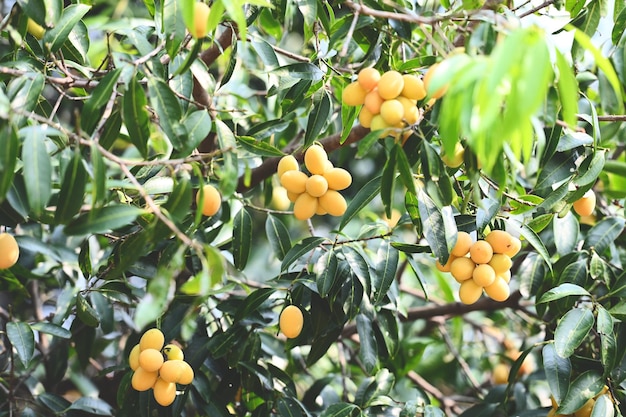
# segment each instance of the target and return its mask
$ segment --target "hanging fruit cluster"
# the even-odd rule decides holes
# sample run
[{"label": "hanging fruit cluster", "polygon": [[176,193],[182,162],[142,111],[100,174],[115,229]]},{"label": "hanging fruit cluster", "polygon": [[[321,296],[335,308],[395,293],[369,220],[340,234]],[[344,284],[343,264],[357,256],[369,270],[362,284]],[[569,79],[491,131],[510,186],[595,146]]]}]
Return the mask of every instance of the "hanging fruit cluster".
[{"label": "hanging fruit cluster", "polygon": [[461,284],[459,290],[459,299],[465,304],[474,304],[481,296],[484,291],[492,299],[498,301],[505,301],[510,295],[509,283],[511,276],[510,269],[512,265],[512,257],[518,253],[521,247],[521,241],[504,230],[494,230],[485,236],[484,240],[473,242],[471,236],[465,232],[459,232],[455,246],[451,251],[448,261],[443,265],[437,261],[436,266],[439,271],[451,273],[455,280]]},{"label": "hanging fruit cluster", "polygon": [[420,77],[410,74],[402,74],[392,70],[381,74],[374,68],[365,68],[359,72],[358,79],[344,88],[342,95],[343,103],[350,106],[362,106],[359,113],[359,121],[361,125],[374,131],[381,130],[381,138],[393,134],[406,127],[416,124],[421,118],[421,113],[416,103],[427,96],[424,83]]},{"label": "hanging fruit cluster", "polygon": [[133,347],[129,355],[129,365],[134,372],[131,381],[132,387],[138,391],[146,391],[152,388],[156,402],[162,406],[169,406],[175,400],[177,392],[176,384],[187,385],[191,383],[194,376],[194,372],[190,365],[184,361],[184,354],[178,345],[169,344],[164,347],[164,334],[158,329],[154,328],[145,332],[142,336],[139,343]]},{"label": "hanging fruit cluster", "polygon": [[300,220],[307,220],[316,214],[320,215],[329,214],[335,216],[342,216],[347,208],[346,200],[339,192],[349,186],[352,182],[351,174],[346,169],[335,167],[329,160],[327,154],[322,146],[315,144],[307,149],[304,156],[305,165],[310,174],[300,171],[298,162],[294,156],[290,155],[284,156],[279,162],[277,172],[281,185],[286,189],[289,200],[294,203],[294,216]]}]

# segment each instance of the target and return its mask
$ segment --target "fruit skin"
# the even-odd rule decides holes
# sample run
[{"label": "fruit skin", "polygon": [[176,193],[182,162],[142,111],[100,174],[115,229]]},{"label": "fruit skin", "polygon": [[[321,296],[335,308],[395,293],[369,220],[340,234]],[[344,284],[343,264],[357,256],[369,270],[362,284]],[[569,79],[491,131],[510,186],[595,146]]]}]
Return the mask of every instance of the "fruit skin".
[{"label": "fruit skin", "polygon": [[474,304],[482,296],[483,288],[475,284],[473,280],[468,279],[462,282],[459,291],[459,297],[462,303],[467,305]]},{"label": "fruit skin", "polygon": [[444,95],[447,90],[447,86],[443,86],[438,90],[434,92],[430,92],[430,83],[436,71],[440,64],[441,63],[435,63],[428,69],[424,76],[423,81],[426,90],[433,99],[439,99]]},{"label": "fruit skin", "polygon": [[375,89],[366,94],[364,101],[364,107],[368,110],[374,115],[379,114],[381,110],[381,107],[385,100],[380,96],[377,89]]},{"label": "fruit skin", "polygon": [[159,371],[160,378],[167,382],[175,383],[179,382],[184,369],[183,360],[177,359],[165,361]]},{"label": "fruit skin", "polygon": [[451,168],[458,168],[463,164],[464,160],[464,155],[465,151],[461,143],[457,142],[455,146],[454,154],[451,156],[444,154],[441,156],[442,160],[445,165]]},{"label": "fruit skin", "polygon": [[293,170],[284,173],[280,178],[280,182],[283,187],[289,192],[299,194],[306,192],[306,183],[308,176],[304,172]]},{"label": "fruit skin", "polygon": [[351,185],[352,181],[352,177],[350,173],[346,170],[338,167],[334,167],[326,171],[323,175],[326,179],[328,183],[328,188],[335,191],[343,190],[347,188]]},{"label": "fruit skin", "polygon": [[496,301],[502,302],[508,299],[510,295],[510,288],[507,281],[503,277],[497,276],[491,285],[485,287],[484,289],[487,295],[491,298]]},{"label": "fruit skin", "polygon": [[514,245],[513,241],[513,237],[508,232],[501,230],[494,230],[485,236],[485,240],[490,244],[492,248],[494,253],[498,253],[502,254],[506,252]]},{"label": "fruit skin", "polygon": [[371,122],[374,115],[364,106],[360,110],[358,118],[359,122],[362,126],[366,128],[370,128],[371,126]]},{"label": "fruit skin", "polygon": [[280,186],[275,186],[272,190],[272,194],[271,205],[274,209],[282,211],[288,210],[290,206],[291,202],[288,196],[288,191],[284,187]]},{"label": "fruit skin", "polygon": [[305,184],[306,192],[310,195],[314,197],[319,197],[325,194],[329,187],[328,182],[324,176],[318,174],[314,174],[308,178]]},{"label": "fruit skin", "polygon": [[131,384],[134,389],[138,391],[146,391],[154,386],[158,378],[158,372],[149,372],[140,367],[135,371],[131,379]]},{"label": "fruit skin", "polygon": [[498,363],[494,368],[492,372],[492,376],[494,384],[498,385],[503,384],[507,384],[510,372],[510,367],[506,364],[502,363]]},{"label": "fruit skin", "polygon": [[468,253],[470,248],[472,244],[472,239],[470,235],[466,232],[460,231],[457,235],[457,240],[455,244],[450,253],[456,257],[460,257],[464,256]]},{"label": "fruit skin", "polygon": [[493,250],[490,244],[484,240],[480,240],[473,243],[469,251],[472,261],[478,264],[484,264],[488,263],[491,259],[493,255]]},{"label": "fruit skin", "polygon": [[330,215],[335,216],[342,216],[345,212],[347,208],[347,204],[345,198],[338,192],[334,190],[328,190],[324,195],[318,198],[320,204]]},{"label": "fruit skin", "polygon": [[129,354],[129,365],[131,369],[131,370],[136,371],[139,366],[140,344],[136,344],[131,350]]},{"label": "fruit skin", "polygon": [[357,80],[347,85],[344,89],[342,93],[342,102],[347,105],[352,106],[359,106],[363,104],[366,96],[367,92]]},{"label": "fruit skin", "polygon": [[202,197],[202,202],[201,211],[203,215],[208,217],[216,214],[219,210],[221,206],[221,196],[219,192],[215,187],[210,184],[205,184],[203,187],[202,193],[196,193],[196,204],[200,206],[200,201]]},{"label": "fruit skin", "polygon": [[512,263],[510,257],[502,253],[494,253],[494,254],[488,264],[492,267],[497,274],[505,273],[507,271],[511,269]]},{"label": "fruit skin", "polygon": [[380,109],[380,114],[384,121],[389,125],[393,126],[401,122],[404,116],[404,108],[401,102],[395,99],[390,99],[383,102]]},{"label": "fruit skin", "polygon": [[194,376],[194,372],[192,367],[186,362],[182,360],[181,369],[182,367],[182,372],[178,381],[178,383],[183,384],[181,385],[186,385],[190,384],[193,380]]},{"label": "fruit skin", "polygon": [[378,92],[381,97],[386,100],[394,99],[400,95],[404,87],[404,80],[402,76],[399,72],[391,70],[384,73],[378,83]]},{"label": "fruit skin", "polygon": [[476,266],[474,262],[470,258],[464,257],[459,257],[454,260],[451,264],[450,268],[450,272],[455,279],[459,282],[463,282],[472,278],[473,272]]},{"label": "fruit skin", "polygon": [[318,204],[318,198],[312,196],[305,192],[301,194],[296,200],[294,204],[294,216],[299,220],[306,220],[311,218],[316,213]]},{"label": "fruit skin", "polygon": [[590,216],[593,212],[595,208],[596,202],[596,197],[594,192],[590,188],[581,198],[574,202],[572,206],[575,212],[580,216]]},{"label": "fruit skin", "polygon": [[376,68],[368,67],[370,68],[365,68],[360,71],[358,75],[358,83],[362,86],[364,90],[369,91],[373,90],[377,85],[381,77],[380,73]]},{"label": "fruit skin", "polygon": [[511,258],[517,254],[521,249],[522,244],[520,239],[516,238],[517,237],[512,237],[511,244],[510,248],[505,252],[503,253]]},{"label": "fruit skin", "polygon": [[153,392],[156,402],[162,406],[167,406],[171,405],[174,401],[176,397],[176,383],[168,382],[160,378],[158,378],[153,388],[154,392]]},{"label": "fruit skin", "polygon": [[451,265],[452,263],[457,257],[451,254],[448,259],[446,263],[447,264],[442,265],[439,261],[438,259],[437,259],[435,264],[437,269],[442,272],[451,272]]},{"label": "fruit skin", "polygon": [[574,413],[574,417],[590,417],[591,414],[593,410],[595,404],[595,400],[591,397],[581,408]]},{"label": "fruit skin", "polygon": [[493,284],[496,278],[496,273],[490,265],[486,264],[479,264],[474,268],[472,276],[473,281],[480,287],[487,287]]},{"label": "fruit skin", "polygon": [[285,307],[281,313],[279,319],[279,323],[280,331],[288,338],[295,338],[299,336],[302,330],[304,321],[303,314],[299,307],[294,305],[290,305]]},{"label": "fruit skin", "polygon": [[38,40],[42,39],[45,33],[45,29],[40,25],[30,18],[28,18],[27,23],[27,29],[28,33],[29,33]]},{"label": "fruit skin", "polygon": [[138,358],[139,366],[146,371],[150,372],[154,372],[159,370],[164,362],[163,355],[159,350],[149,348],[141,351]]},{"label": "fruit skin", "polygon": [[181,348],[178,346],[174,344],[166,344],[162,350],[163,354],[166,356],[167,360],[183,360],[184,358],[184,354]]},{"label": "fruit skin", "polygon": [[410,74],[406,74],[402,76],[404,81],[404,86],[402,90],[401,95],[410,99],[417,100],[421,100],[426,97],[426,90],[423,81],[418,77],[414,75]]},{"label": "fruit skin", "polygon": [[277,168],[277,175],[279,179],[285,172],[295,170],[295,171],[299,170],[299,164],[296,158],[292,155],[286,155],[280,159]]},{"label": "fruit skin", "polygon": [[13,266],[17,263],[19,256],[19,247],[16,240],[11,234],[7,233],[0,233],[0,269],[7,269]]},{"label": "fruit skin", "polygon": [[163,348],[164,343],[165,339],[163,334],[158,328],[153,328],[146,331],[142,336],[139,343],[141,351],[148,349],[155,349],[159,351]]},{"label": "fruit skin", "polygon": [[325,150],[322,146],[318,145],[312,145],[306,150],[304,158],[305,165],[311,174],[316,174],[323,175],[327,167],[328,156]]},{"label": "fruit skin", "polygon": [[192,34],[196,39],[203,38],[208,34],[208,29],[207,25],[210,12],[210,7],[206,3],[200,2],[196,2],[194,6],[194,26]]}]

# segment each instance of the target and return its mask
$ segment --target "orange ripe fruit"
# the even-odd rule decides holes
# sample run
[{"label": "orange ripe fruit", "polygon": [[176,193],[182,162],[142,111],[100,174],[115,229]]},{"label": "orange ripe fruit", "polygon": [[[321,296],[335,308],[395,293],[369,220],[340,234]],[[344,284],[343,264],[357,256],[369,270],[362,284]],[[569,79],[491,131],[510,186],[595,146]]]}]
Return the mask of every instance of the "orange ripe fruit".
[{"label": "orange ripe fruit", "polygon": [[497,274],[497,276],[503,279],[507,284],[509,283],[511,278],[511,274],[510,270],[507,270],[507,271],[500,273]]},{"label": "orange ripe fruit", "polygon": [[326,171],[323,175],[326,179],[328,183],[328,188],[332,190],[337,190],[337,191],[345,189],[351,185],[352,181],[352,177],[350,173],[346,170],[338,167],[334,167]]},{"label": "orange ripe fruit", "polygon": [[502,363],[498,363],[494,368],[492,374],[493,383],[497,385],[504,384],[508,382],[510,371],[510,367],[506,364]]},{"label": "orange ripe fruit", "polygon": [[515,237],[512,237],[511,241],[511,245],[509,249],[503,253],[511,258],[516,255],[520,251],[521,247],[521,240]]},{"label": "orange ripe fruit", "polygon": [[493,251],[492,247],[489,243],[484,240],[480,240],[475,242],[471,245],[469,253],[471,258],[475,263],[480,264],[484,264],[488,263],[491,259],[493,255]]},{"label": "orange ripe fruit", "polygon": [[451,266],[452,262],[457,258],[455,256],[451,254],[448,258],[446,264],[442,265],[437,258],[436,261],[435,265],[438,270],[442,272],[451,272]]},{"label": "orange ripe fruit", "polygon": [[292,155],[287,155],[282,157],[279,161],[277,168],[277,175],[279,179],[285,172],[295,170],[299,170],[299,164],[296,158]]},{"label": "orange ripe fruit", "polygon": [[496,301],[502,302],[508,299],[510,295],[510,288],[508,284],[502,277],[497,276],[491,285],[484,287],[485,291],[489,297]]},{"label": "orange ripe fruit", "polygon": [[304,319],[303,314],[299,307],[294,305],[290,305],[285,307],[281,313],[279,319],[279,323],[280,331],[288,338],[295,338],[299,336],[303,328]]},{"label": "orange ripe fruit", "polygon": [[486,264],[478,264],[473,271],[472,278],[477,285],[482,287],[486,287],[490,285],[495,281],[496,277],[496,273],[490,265]]},{"label": "orange ripe fruit", "polygon": [[299,220],[306,220],[311,218],[316,213],[318,204],[318,198],[310,195],[308,193],[304,192],[297,198],[294,204],[294,216]]},{"label": "orange ripe fruit", "polygon": [[347,209],[347,204],[345,198],[337,191],[329,189],[324,195],[318,198],[319,202],[323,209],[329,214],[333,216],[342,216]]},{"label": "orange ripe fruit", "polygon": [[328,182],[324,176],[317,174],[311,176],[307,179],[305,184],[306,188],[306,192],[313,197],[319,197],[325,194],[328,190],[329,186]]},{"label": "orange ripe fruit", "polygon": [[163,348],[165,338],[163,334],[158,328],[153,328],[146,331],[142,336],[139,343],[141,351],[148,349],[155,349],[159,351]]},{"label": "orange ripe fruit", "polygon": [[364,107],[372,113],[373,116],[380,113],[382,105],[385,100],[380,96],[377,89],[375,89],[367,93],[364,100]]},{"label": "orange ripe fruit", "polygon": [[0,233],[0,269],[7,269],[11,267],[17,263],[19,256],[19,247],[16,240],[11,234],[7,233]]},{"label": "orange ripe fruit", "polygon": [[360,110],[358,118],[359,122],[362,126],[366,128],[370,128],[371,126],[371,122],[374,115],[364,106]]},{"label": "orange ripe fruit", "polygon": [[133,371],[140,367],[139,362],[140,348],[139,344],[136,344],[131,350],[129,354],[129,365],[131,369]]},{"label": "orange ripe fruit", "polygon": [[402,90],[401,95],[410,99],[420,100],[426,97],[426,90],[423,81],[418,77],[414,75],[410,74],[406,74],[402,76],[404,81],[404,86]]},{"label": "orange ripe fruit", "polygon": [[391,70],[384,73],[381,77],[378,84],[378,92],[381,97],[386,100],[394,99],[400,95],[404,87],[404,80],[402,76],[399,72]]},{"label": "orange ripe fruit", "polygon": [[488,264],[492,267],[497,274],[501,274],[509,271],[512,265],[512,262],[509,256],[501,253],[495,253],[492,257]]},{"label": "orange ripe fruit", "polygon": [[322,175],[325,171],[327,167],[328,156],[325,150],[322,146],[318,145],[312,145],[306,150],[304,158],[305,165],[311,174],[317,174]]},{"label": "orange ripe fruit", "polygon": [[411,106],[411,107],[405,109],[404,115],[404,119],[408,125],[413,125],[419,122],[421,118],[422,114],[419,109],[415,106]]},{"label": "orange ripe fruit", "polygon": [[472,244],[472,239],[470,235],[466,232],[460,231],[457,235],[457,240],[454,246],[451,251],[451,254],[457,257],[462,257],[466,255],[469,251],[470,247]]},{"label": "orange ripe fruit", "polygon": [[165,361],[159,371],[160,378],[168,382],[178,383],[180,379],[183,371],[183,360],[169,360]]},{"label": "orange ripe fruit", "polygon": [[380,114],[373,116],[370,127],[371,131],[381,131],[379,137],[382,138],[386,136],[391,134],[391,126],[386,123]]},{"label": "orange ripe fruit", "polygon": [[380,72],[376,69],[371,67],[369,68],[365,68],[360,71],[358,75],[358,82],[366,91],[370,91],[374,89],[377,85],[381,77]]},{"label": "orange ripe fruit", "polygon": [[395,99],[390,99],[383,102],[380,109],[380,114],[384,121],[388,124],[392,126],[396,125],[402,121],[404,117],[404,108],[401,102]]},{"label": "orange ripe fruit", "polygon": [[342,93],[342,102],[347,105],[352,106],[361,106],[364,102],[365,96],[367,92],[362,86],[359,82],[355,81],[347,85],[344,89]]},{"label": "orange ripe fruit", "polygon": [[174,401],[176,397],[176,384],[171,382],[166,381],[159,377],[153,387],[154,392],[153,393],[155,399],[157,403],[164,407],[171,405]]},{"label": "orange ripe fruit", "polygon": [[306,183],[308,176],[303,172],[295,170],[291,170],[284,173],[280,178],[280,182],[283,187],[289,192],[299,194],[305,192],[306,188]]},{"label": "orange ripe fruit", "polygon": [[163,354],[159,350],[153,349],[146,349],[140,352],[138,360],[140,367],[149,372],[153,372],[158,371],[161,367],[164,361]]},{"label": "orange ripe fruit", "polygon": [[444,153],[441,158],[443,163],[447,166],[451,168],[458,168],[463,164],[464,160],[464,156],[465,150],[460,142],[456,142],[454,153],[450,156]]},{"label": "orange ripe fruit", "polygon": [[187,362],[183,361],[182,361],[181,365],[182,371],[179,379],[177,382],[183,385],[187,385],[191,383],[192,382],[194,377],[194,373],[193,369]]},{"label": "orange ripe fruit", "polygon": [[593,212],[595,208],[596,202],[596,198],[595,194],[591,188],[579,199],[573,203],[573,208],[576,213],[580,216],[590,216]]},{"label": "orange ripe fruit", "polygon": [[474,262],[470,258],[464,257],[460,257],[455,259],[454,259],[450,266],[450,273],[458,282],[462,282],[468,280],[472,278],[473,272],[476,266]]},{"label": "orange ripe fruit", "polygon": [[442,87],[438,90],[434,92],[430,90],[429,86],[432,79],[440,64],[436,63],[431,66],[427,71],[424,76],[423,81],[425,89],[430,95],[433,99],[437,99],[443,96],[447,89],[447,85]]},{"label": "orange ripe fruit", "polygon": [[475,303],[482,296],[483,288],[475,284],[474,280],[469,280],[469,279],[462,282],[459,289],[459,297],[461,302],[467,305]]},{"label": "orange ripe fruit", "polygon": [[208,22],[210,11],[210,7],[206,3],[200,2],[196,2],[194,5],[194,26],[192,34],[196,39],[204,38],[208,33]]},{"label": "orange ripe fruit", "polygon": [[[201,211],[204,216],[212,216],[216,214],[219,210],[221,206],[221,196],[218,190],[213,186],[209,184],[205,184],[202,189],[202,193],[198,192],[196,195],[196,203],[199,207],[201,203]],[[200,201],[202,198],[202,202]]]},{"label": "orange ripe fruit", "polygon": [[131,385],[135,390],[140,391],[146,391],[154,386],[158,378],[158,371],[149,372],[139,366],[134,372],[131,379]]},{"label": "orange ripe fruit", "polygon": [[581,408],[574,413],[574,417],[590,417],[592,412],[595,405],[595,401],[593,398],[589,398]]},{"label": "orange ripe fruit", "polygon": [[513,244],[512,239],[513,238],[508,232],[501,230],[494,230],[485,236],[485,240],[490,244],[492,248],[494,253],[505,253],[511,246]]}]

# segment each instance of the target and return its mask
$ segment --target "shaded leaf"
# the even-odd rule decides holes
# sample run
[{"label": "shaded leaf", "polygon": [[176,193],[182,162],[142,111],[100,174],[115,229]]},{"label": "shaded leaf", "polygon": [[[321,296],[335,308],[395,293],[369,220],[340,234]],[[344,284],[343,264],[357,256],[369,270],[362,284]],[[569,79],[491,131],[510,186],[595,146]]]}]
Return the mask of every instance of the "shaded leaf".
[{"label": "shaded leaf", "polygon": [[235,267],[241,270],[245,268],[248,260],[252,243],[252,218],[249,212],[243,207],[235,216],[233,220],[233,233],[232,250]]},{"label": "shaded leaf", "polygon": [[55,22],[54,27],[46,31],[43,40],[52,54],[60,49],[67,39],[74,27],[90,9],[90,6],[83,4],[74,4],[64,8],[59,21]]},{"label": "shaded leaf", "polygon": [[149,128],[150,117],[146,107],[147,105],[147,98],[142,86],[139,83],[137,73],[129,83],[122,100],[122,106],[125,125],[128,131],[128,136],[130,141],[138,150],[145,159],[148,153],[148,141],[150,137],[150,126]]},{"label": "shaded leaf", "polygon": [[135,220],[138,216],[144,212],[142,209],[132,206],[119,204],[100,208],[96,208],[87,213],[81,215],[66,226],[65,233],[69,235],[78,235],[102,233],[128,225]]},{"label": "shaded leaf", "polygon": [[52,189],[52,163],[46,147],[46,137],[41,135],[38,128],[26,129],[26,136],[23,143],[22,154],[24,183],[26,188],[29,207],[33,214],[38,217],[42,215],[51,195]]},{"label": "shaded leaf", "polygon": [[560,356],[565,358],[570,357],[587,336],[595,321],[594,316],[592,311],[586,308],[574,308],[567,312],[560,320],[556,328],[554,336],[556,352]]},{"label": "shaded leaf", "polygon": [[551,343],[544,346],[542,350],[542,359],[547,381],[549,385],[552,395],[557,403],[558,405],[564,399],[569,387],[570,378],[572,370],[572,366],[569,358],[564,358],[558,355],[554,344]]},{"label": "shaded leaf", "polygon": [[71,220],[80,210],[83,203],[86,184],[87,182],[87,173],[83,163],[82,154],[76,149],[69,164],[66,169],[60,192],[58,198],[58,202],[55,214],[55,222],[64,224]]},{"label": "shaded leaf", "polygon": [[329,250],[320,257],[316,263],[314,269],[317,275],[316,279],[317,289],[321,297],[327,297],[337,280],[338,262],[334,250]]},{"label": "shaded leaf", "polygon": [[373,329],[373,322],[366,314],[361,313],[356,315],[356,324],[360,342],[359,347],[359,357],[367,373],[371,372],[378,366],[378,351]]},{"label": "shaded leaf", "polygon": [[275,255],[279,260],[283,260],[285,256],[291,247],[291,239],[287,228],[281,220],[276,216],[270,214],[267,217],[265,224],[265,229],[268,240],[273,250]]},{"label": "shaded leaf", "polygon": [[604,252],[615,240],[622,232],[624,229],[626,220],[624,218],[616,217],[608,217],[595,224],[588,232],[586,238],[583,244],[583,249],[592,249],[599,253]]},{"label": "shaded leaf", "polygon": [[8,322],[6,325],[6,334],[11,344],[15,349],[20,360],[25,368],[28,366],[34,354],[35,344],[34,334],[28,323],[22,322]]}]

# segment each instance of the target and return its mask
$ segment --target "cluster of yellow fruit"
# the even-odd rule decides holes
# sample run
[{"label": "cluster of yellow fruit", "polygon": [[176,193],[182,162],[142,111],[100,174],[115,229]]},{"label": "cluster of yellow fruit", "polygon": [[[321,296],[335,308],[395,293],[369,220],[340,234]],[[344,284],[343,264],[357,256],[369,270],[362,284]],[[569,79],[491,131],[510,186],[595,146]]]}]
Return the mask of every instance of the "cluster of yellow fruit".
[{"label": "cluster of yellow fruit", "polygon": [[573,414],[556,414],[556,410],[558,409],[558,405],[553,397],[551,396],[552,407],[547,416],[548,417],[590,417],[593,411],[594,406],[596,401],[600,396],[604,395],[608,395],[612,403],[613,399],[609,391],[609,387],[605,385],[601,392],[596,395],[585,402],[585,404]]},{"label": "cluster of yellow fruit", "polygon": [[465,304],[474,304],[481,296],[484,291],[491,298],[497,301],[505,301],[510,295],[509,283],[511,276],[510,269],[512,265],[511,257],[517,254],[521,247],[521,241],[507,232],[500,230],[494,230],[485,236],[484,240],[473,242],[471,236],[465,232],[458,232],[457,241],[445,265],[436,262],[437,269],[443,272],[449,272],[461,285],[459,291],[459,299]]},{"label": "cluster of yellow fruit", "polygon": [[164,346],[164,335],[159,329],[153,328],[145,332],[142,336],[139,343],[133,347],[129,355],[129,366],[134,371],[131,381],[132,387],[138,391],[146,391],[152,388],[156,402],[163,406],[169,406],[175,400],[177,392],[176,384],[187,385],[191,383],[194,376],[194,372],[190,365],[184,361],[184,354],[178,345],[170,344]]},{"label": "cluster of yellow fruit", "polygon": [[221,195],[217,189],[213,186],[209,184],[205,184],[202,188],[202,191],[196,194],[196,203],[199,208],[204,216],[212,216],[216,214],[219,210],[221,206]]},{"label": "cluster of yellow fruit", "polygon": [[0,233],[0,269],[6,269],[10,268],[16,264],[18,260],[19,256],[19,247],[15,239],[11,234],[7,233]]},{"label": "cluster of yellow fruit", "polygon": [[295,305],[289,305],[284,308],[280,315],[279,320],[279,327],[281,332],[288,338],[295,338],[299,336],[303,328],[304,320],[303,314],[299,307]]},{"label": "cluster of yellow fruit", "polygon": [[280,183],[287,191],[287,198],[294,203],[294,216],[300,220],[307,220],[316,214],[320,215],[329,214],[333,216],[342,216],[347,208],[346,200],[339,192],[352,184],[352,176],[346,169],[336,167],[329,161],[326,151],[322,146],[315,144],[307,149],[304,156],[304,163],[311,176],[300,170],[298,162],[294,156],[288,155],[281,158],[278,165],[277,172]]},{"label": "cluster of yellow fruit", "polygon": [[382,74],[374,68],[364,68],[358,74],[358,79],[345,87],[342,94],[343,103],[350,106],[363,106],[359,113],[359,121],[361,125],[372,130],[382,130],[380,137],[384,137],[416,123],[421,119],[421,113],[416,103],[427,95],[424,83],[420,77],[410,74],[402,74],[393,70],[388,71]]}]

